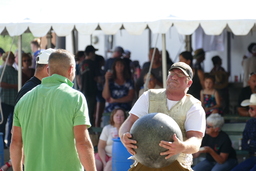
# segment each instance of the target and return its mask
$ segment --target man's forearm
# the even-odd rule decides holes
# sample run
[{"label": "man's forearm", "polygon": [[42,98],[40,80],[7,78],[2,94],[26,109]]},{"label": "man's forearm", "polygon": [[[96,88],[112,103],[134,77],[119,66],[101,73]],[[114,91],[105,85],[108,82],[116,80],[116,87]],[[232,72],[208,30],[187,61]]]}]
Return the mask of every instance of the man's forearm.
[{"label": "man's forearm", "polygon": [[22,154],[23,156],[22,152],[23,154],[22,149],[22,145],[18,144],[17,144],[14,142],[12,142],[10,148],[10,155],[12,163],[12,167],[14,171],[22,171]]},{"label": "man's forearm", "polygon": [[198,152],[201,145],[201,142],[202,138],[194,137],[192,137],[183,142],[184,144],[185,148],[186,149],[182,152],[188,154],[192,154]]},{"label": "man's forearm", "polygon": [[122,135],[127,132],[130,132],[130,130],[133,124],[138,118],[138,117],[132,114],[129,115],[129,116],[125,121],[120,128],[119,133],[119,135],[122,139]]},{"label": "man's forearm", "polygon": [[96,169],[94,157],[94,150],[92,145],[90,141],[89,140],[87,141],[83,144],[77,144],[76,146],[80,160],[80,161],[84,167],[86,169],[84,170],[92,171],[96,171]]}]

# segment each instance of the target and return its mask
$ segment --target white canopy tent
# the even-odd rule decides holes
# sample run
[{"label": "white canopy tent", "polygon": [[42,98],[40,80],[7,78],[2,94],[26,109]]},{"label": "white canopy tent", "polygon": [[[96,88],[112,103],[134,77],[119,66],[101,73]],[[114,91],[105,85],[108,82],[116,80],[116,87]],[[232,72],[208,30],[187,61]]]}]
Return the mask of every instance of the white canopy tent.
[{"label": "white canopy tent", "polygon": [[[186,35],[191,35],[200,24],[206,34],[213,35],[220,35],[225,27],[236,35],[247,35],[253,29],[255,29],[256,17],[253,13],[256,4],[256,0],[247,0],[236,2],[229,0],[222,1],[220,0],[178,0],[146,0],[93,0],[95,1],[79,0],[66,1],[56,0],[53,1],[49,0],[0,0],[1,11],[0,26],[0,33],[12,36],[21,36],[24,32],[29,31],[36,37],[40,37],[45,36],[51,29],[59,36],[68,36],[74,28],[81,34],[91,35],[97,29],[101,29],[105,34],[110,35],[116,34],[121,29],[126,29],[129,34],[140,35],[148,27],[154,34],[162,34],[163,50],[165,49],[165,34],[171,26],[176,27],[179,34]],[[167,63],[163,59],[163,68],[165,69]],[[19,74],[21,77],[21,70]]]}]

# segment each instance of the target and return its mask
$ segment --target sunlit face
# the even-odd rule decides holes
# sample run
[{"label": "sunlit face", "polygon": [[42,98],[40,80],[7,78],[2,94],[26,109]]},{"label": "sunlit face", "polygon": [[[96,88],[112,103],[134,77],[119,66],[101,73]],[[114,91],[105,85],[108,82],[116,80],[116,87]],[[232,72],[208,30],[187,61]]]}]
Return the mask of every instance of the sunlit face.
[{"label": "sunlit face", "polygon": [[254,118],[256,118],[256,105],[250,105],[249,108],[249,115]]},{"label": "sunlit face", "polygon": [[183,91],[189,87],[192,83],[192,81],[188,79],[188,77],[179,69],[173,69],[169,72],[167,80],[167,89],[170,90],[181,90]]},{"label": "sunlit face", "polygon": [[207,77],[204,81],[204,85],[206,89],[212,89],[214,84],[212,79],[208,78]]},{"label": "sunlit face", "polygon": [[123,111],[121,110],[117,110],[113,117],[113,120],[115,124],[122,124],[123,123],[125,119],[125,115]]}]

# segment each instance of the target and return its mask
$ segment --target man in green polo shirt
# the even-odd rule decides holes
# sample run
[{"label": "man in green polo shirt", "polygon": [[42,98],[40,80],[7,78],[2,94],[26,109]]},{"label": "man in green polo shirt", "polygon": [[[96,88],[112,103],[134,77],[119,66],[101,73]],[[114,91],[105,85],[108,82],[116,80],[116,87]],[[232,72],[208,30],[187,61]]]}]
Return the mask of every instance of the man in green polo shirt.
[{"label": "man in green polo shirt", "polygon": [[27,171],[82,171],[85,169],[89,171],[96,171],[92,145],[87,128],[91,126],[89,119],[87,104],[83,94],[72,88],[73,84],[72,82],[75,76],[75,61],[73,56],[67,50],[57,50],[49,56],[49,77],[42,79],[42,84],[38,86],[23,96],[15,107],[14,116],[12,141],[10,151],[14,171],[22,171],[22,156],[24,151],[25,161],[24,165]]}]

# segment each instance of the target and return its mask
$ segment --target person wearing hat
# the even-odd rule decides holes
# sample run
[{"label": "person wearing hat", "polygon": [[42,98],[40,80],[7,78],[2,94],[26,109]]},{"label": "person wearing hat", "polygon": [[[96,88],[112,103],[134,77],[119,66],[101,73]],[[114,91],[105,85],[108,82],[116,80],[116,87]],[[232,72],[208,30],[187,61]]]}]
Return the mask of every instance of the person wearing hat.
[{"label": "person wearing hat", "polygon": [[242,162],[233,169],[232,171],[242,171],[240,170],[247,171],[255,171],[256,169],[256,95],[255,93],[250,96],[250,99],[245,99],[247,100],[242,101],[241,105],[244,106],[249,106],[249,110],[248,111],[251,118],[251,119],[247,121],[243,132],[242,143],[242,150],[247,150],[249,154],[249,158]]},{"label": "person wearing hat", "polygon": [[25,156],[24,165],[27,171],[67,170],[78,171],[96,171],[93,148],[88,129],[91,125],[88,117],[88,110],[86,100],[83,94],[73,88],[73,81],[75,77],[75,62],[74,55],[63,49],[58,49],[50,54],[48,62],[48,68],[49,76],[42,79],[42,83],[33,89],[21,98],[15,107],[12,132],[12,140],[10,148],[10,155],[11,157],[13,170],[18,171],[22,171],[22,156]]},{"label": "person wearing hat", "polygon": [[106,60],[104,68],[104,72],[106,73],[107,71],[112,69],[112,66],[115,60],[122,57],[123,53],[124,53],[124,49],[120,46],[118,46],[114,48],[112,55],[112,57]]},{"label": "person wearing hat", "polygon": [[[15,100],[15,104],[19,101],[21,97],[27,93],[29,91],[38,85],[41,84],[41,80],[46,77],[48,76],[47,68],[48,66],[48,59],[51,53],[56,51],[53,49],[49,49],[42,51],[37,57],[36,64],[37,62],[35,71],[34,76],[29,79],[23,86],[18,93]],[[12,167],[12,164],[11,160],[7,162],[0,168],[0,169],[5,170],[9,169],[8,168]],[[12,124],[10,125],[9,126],[10,129]],[[11,119],[12,121],[12,118]]]},{"label": "person wearing hat", "polygon": [[49,76],[47,70],[48,64],[48,60],[51,53],[57,51],[54,49],[49,48],[49,49],[44,50],[37,56],[36,61],[36,67],[34,76],[27,81],[23,86],[18,93],[17,97],[16,95],[16,100],[15,104],[17,103],[22,96],[35,87],[40,84],[41,84],[41,80],[46,77]]},{"label": "person wearing hat", "polygon": [[95,59],[95,51],[99,50],[97,49],[95,49],[92,45],[88,45],[85,49],[85,59],[80,65],[80,71],[81,85],[80,89],[81,91],[85,96],[87,101],[90,119],[90,121],[94,126],[94,115],[96,103],[97,87],[97,82],[98,78],[100,75],[100,71],[97,67],[97,65]]},{"label": "person wearing hat", "polygon": [[248,48],[249,52],[253,55],[249,58],[247,58],[243,60],[242,65],[244,73],[244,77],[243,84],[244,87],[248,85],[248,75],[252,72],[256,72],[256,66],[255,68],[256,64],[256,44],[252,43]]},{"label": "person wearing hat", "polygon": [[41,50],[39,39],[38,40],[36,39],[32,41],[31,40],[30,45],[33,57],[32,67],[35,68],[36,66],[36,59],[39,54],[40,54]]},{"label": "person wearing hat", "polygon": [[242,116],[247,116],[247,117],[249,116],[248,107],[241,106],[241,102],[246,99],[249,99],[251,95],[251,94],[256,93],[256,73],[254,72],[250,74],[249,77],[248,83],[249,85],[241,89],[241,90],[238,97],[238,102],[237,107],[238,105],[237,110],[239,115]]},{"label": "person wearing hat", "polygon": [[[172,142],[161,141],[159,145],[164,148],[166,148],[166,152],[160,153],[160,155],[164,155],[168,158],[179,153],[178,159],[168,166],[164,168],[166,170],[182,170],[186,171],[191,170],[192,158],[192,154],[197,152],[199,150],[205,130],[205,113],[200,101],[195,98],[191,95],[187,94],[187,92],[192,83],[193,73],[191,67],[183,62],[176,62],[170,67],[168,75],[166,89],[151,89],[143,93],[133,106],[129,113],[130,115],[122,125],[119,132],[120,137],[122,142],[129,152],[134,156],[136,147],[136,141],[132,139],[132,135],[129,133],[131,128],[135,121],[141,117],[150,113],[164,113],[172,117],[178,124],[183,134],[183,141],[179,140],[174,134]],[[144,171],[149,171],[152,169],[139,163],[128,171],[135,171],[142,167]],[[165,171],[160,168],[155,170]]]}]

